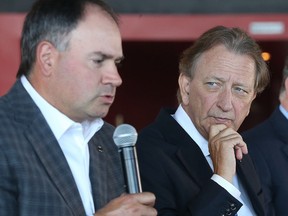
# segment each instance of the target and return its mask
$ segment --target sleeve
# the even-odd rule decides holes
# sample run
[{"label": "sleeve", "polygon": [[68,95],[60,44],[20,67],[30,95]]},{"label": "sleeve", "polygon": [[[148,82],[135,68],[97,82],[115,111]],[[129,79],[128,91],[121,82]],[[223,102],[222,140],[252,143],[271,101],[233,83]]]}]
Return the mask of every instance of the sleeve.
[{"label": "sleeve", "polygon": [[13,174],[12,170],[11,170],[8,162],[7,157],[4,153],[4,152],[0,147],[0,215],[7,215],[11,216],[16,215],[18,214],[17,209],[17,192],[15,178],[13,178]]},{"label": "sleeve", "polygon": [[210,178],[222,187],[226,189],[232,196],[239,200],[240,200],[241,192],[232,184],[226,180],[222,177],[216,174],[215,174]]},{"label": "sleeve", "polygon": [[159,138],[153,139],[154,134],[146,134],[144,138],[141,136],[137,143],[137,152],[139,160],[139,166],[143,191],[148,191],[154,193],[156,197],[155,207],[157,210],[159,216],[206,216],[235,214],[241,208],[242,204],[223,188],[218,184],[209,178],[206,183],[203,183],[203,187],[198,185],[189,177],[187,177],[186,173],[178,162],[171,150],[172,149],[163,149],[159,146],[167,145],[164,140]]}]

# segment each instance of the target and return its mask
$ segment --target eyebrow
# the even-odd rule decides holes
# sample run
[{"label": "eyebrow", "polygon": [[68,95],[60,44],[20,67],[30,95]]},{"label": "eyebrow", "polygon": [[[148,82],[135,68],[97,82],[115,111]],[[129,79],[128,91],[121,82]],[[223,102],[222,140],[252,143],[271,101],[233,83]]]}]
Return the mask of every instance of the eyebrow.
[{"label": "eyebrow", "polygon": [[[106,54],[102,52],[94,52],[91,54],[95,55],[99,55],[103,57],[105,59],[113,59],[114,57],[112,55]],[[115,60],[119,61],[123,61],[125,57],[123,56],[121,56],[115,59]]]},{"label": "eyebrow", "polygon": [[[248,83],[241,83],[237,81],[238,82],[236,82],[232,85],[236,86],[234,85],[238,86],[241,86],[247,88],[251,88],[246,84]],[[226,80],[225,79],[220,77],[213,76],[209,78],[211,78],[217,80],[221,82],[225,82]]]},{"label": "eyebrow", "polygon": [[206,75],[205,80],[212,80],[210,79],[215,80],[222,82],[225,82],[225,79],[220,77],[218,77],[214,75],[212,76],[207,76]]}]

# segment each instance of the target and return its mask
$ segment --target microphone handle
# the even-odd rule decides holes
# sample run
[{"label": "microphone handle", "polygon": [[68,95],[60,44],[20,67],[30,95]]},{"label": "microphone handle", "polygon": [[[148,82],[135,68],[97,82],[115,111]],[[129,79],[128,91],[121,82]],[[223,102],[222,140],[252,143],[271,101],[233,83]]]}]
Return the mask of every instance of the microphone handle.
[{"label": "microphone handle", "polygon": [[121,154],[121,158],[125,175],[126,189],[129,194],[138,193],[142,192],[142,188],[140,179],[140,175],[139,170],[136,149],[134,146],[130,146],[126,147],[120,148]]}]

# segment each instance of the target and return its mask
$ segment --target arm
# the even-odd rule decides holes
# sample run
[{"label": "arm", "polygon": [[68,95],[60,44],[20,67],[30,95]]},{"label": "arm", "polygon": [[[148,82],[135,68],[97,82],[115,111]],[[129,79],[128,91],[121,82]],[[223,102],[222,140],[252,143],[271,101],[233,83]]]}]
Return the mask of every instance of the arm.
[{"label": "arm", "polygon": [[[155,206],[158,212],[158,215],[168,216],[206,216],[221,215],[227,208],[231,208],[235,209],[235,213],[241,206],[241,203],[238,201],[223,188],[208,177],[203,181],[201,186],[188,172],[196,172],[193,170],[187,171],[175,155],[176,149],[162,138],[155,137],[155,134],[145,134],[145,138],[138,139],[137,148],[142,185],[143,189],[154,193],[156,197],[156,202]],[[235,207],[233,203],[237,203]],[[202,171],[206,172],[207,170]]]},{"label": "arm", "polygon": [[4,152],[0,147],[0,215],[9,215],[13,216],[18,214],[17,192],[16,184],[16,180],[13,176],[12,171],[9,167],[8,161],[5,155],[4,156]]}]

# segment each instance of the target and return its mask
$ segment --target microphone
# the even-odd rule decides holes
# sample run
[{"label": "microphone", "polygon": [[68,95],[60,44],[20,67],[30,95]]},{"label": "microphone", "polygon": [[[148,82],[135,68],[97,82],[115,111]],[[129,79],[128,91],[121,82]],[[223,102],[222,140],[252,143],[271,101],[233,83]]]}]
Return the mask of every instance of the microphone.
[{"label": "microphone", "polygon": [[124,172],[126,187],[126,191],[131,194],[135,193],[139,193],[142,192],[142,188],[140,178],[137,155],[135,146],[137,139],[137,135],[138,135],[134,127],[128,124],[122,124],[117,127],[116,128],[113,135],[113,139],[119,150],[122,162],[122,164]]}]

